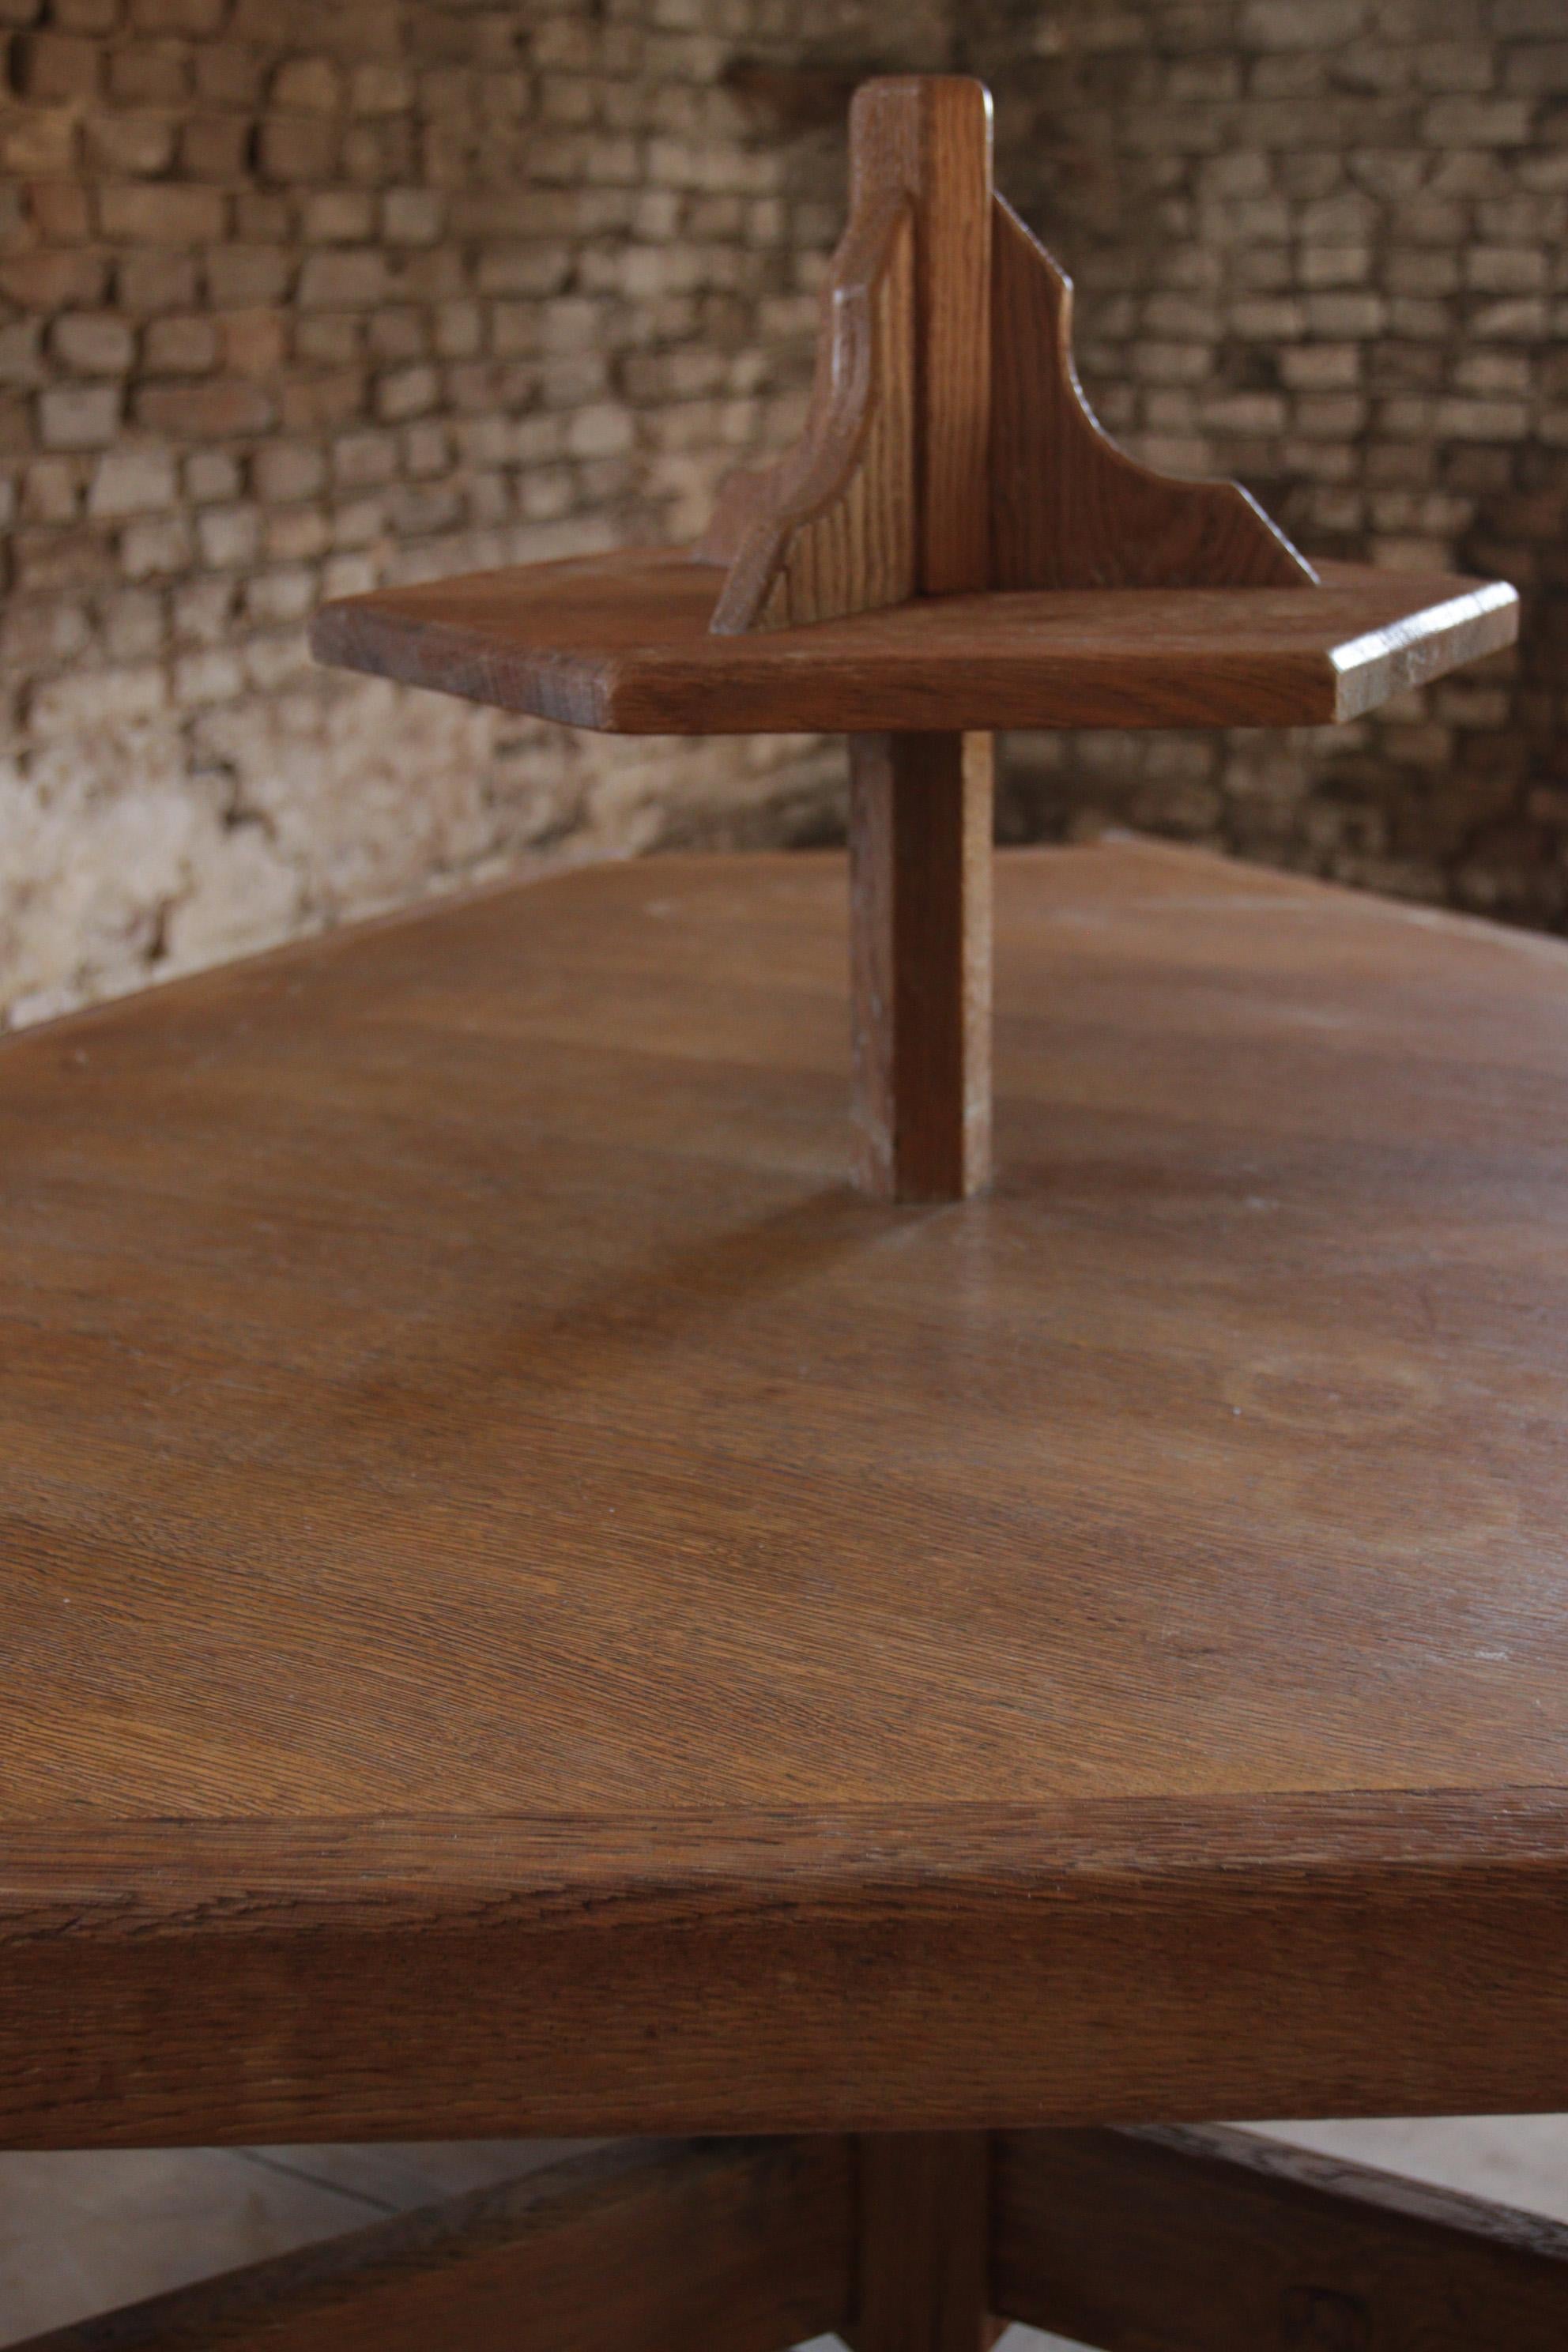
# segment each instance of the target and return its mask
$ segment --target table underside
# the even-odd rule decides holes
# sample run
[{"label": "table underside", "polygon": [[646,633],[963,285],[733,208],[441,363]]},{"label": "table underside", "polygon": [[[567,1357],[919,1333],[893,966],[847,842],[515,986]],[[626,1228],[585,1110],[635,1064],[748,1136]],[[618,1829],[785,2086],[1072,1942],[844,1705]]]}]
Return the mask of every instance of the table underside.
[{"label": "table underside", "polygon": [[1030,2123],[1105,2116],[1553,2105],[1568,2095],[1564,1341],[1568,953],[1554,944],[1150,847],[1011,855],[997,870],[997,1184],[990,1197],[931,1211],[875,1205],[848,1188],[843,866],[835,857],[666,860],[586,872],[340,935],[21,1035],[0,1053],[5,1203],[0,1807],[0,2138],[17,2144],[521,2131]]}]

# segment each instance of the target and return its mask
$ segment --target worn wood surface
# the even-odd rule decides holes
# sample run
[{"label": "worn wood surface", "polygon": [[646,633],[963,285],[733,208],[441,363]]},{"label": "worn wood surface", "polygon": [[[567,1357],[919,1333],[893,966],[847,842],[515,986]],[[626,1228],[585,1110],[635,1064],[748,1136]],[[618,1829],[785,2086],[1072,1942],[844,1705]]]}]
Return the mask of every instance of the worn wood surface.
[{"label": "worn wood surface", "polygon": [[0,2143],[57,2146],[828,2125],[921,2128],[1200,2115],[1500,2111],[1568,2104],[1568,1610],[1564,1610],[1568,950],[1169,851],[1109,847],[1003,856],[996,879],[998,1182],[984,1198],[928,1211],[869,1203],[848,1185],[846,870],[836,857],[671,860],[600,869],[322,940],[23,1034],[0,1047]]},{"label": "worn wood surface", "polygon": [[1110,2352],[1557,2352],[1568,2339],[1568,2228],[1235,2130],[1199,2128],[1156,2131],[1002,2134],[995,2140],[992,2290],[999,2311]]},{"label": "worn wood surface", "polygon": [[852,2172],[847,2142],[826,2135],[805,2140],[616,2147],[397,2218],[31,2339],[16,2352],[430,2352],[438,2346],[492,2352],[770,2352],[846,2324],[856,2283]]},{"label": "worn wood surface", "polygon": [[1310,587],[1319,575],[1247,493],[1233,481],[1182,481],[1134,462],[1104,433],[1085,400],[1071,359],[1072,283],[1008,205],[996,201],[992,320],[994,400],[989,481],[993,552],[991,584],[999,589],[1055,588]]},{"label": "worn wood surface", "polygon": [[988,734],[852,736],[849,830],[854,1116],[861,1184],[877,1198],[919,1202],[967,1198],[985,1186],[991,1171],[992,877],[994,814],[993,740]]},{"label": "worn wood surface", "polygon": [[855,2144],[858,2225],[857,2286],[852,2324],[841,2330],[854,2352],[988,2352],[996,2334],[988,2307],[991,2237],[991,2134],[974,2132],[937,2134],[887,2133],[862,2135]]},{"label": "worn wood surface", "polygon": [[1507,585],[1324,562],[1321,590],[1079,590],[934,597],[805,628],[716,635],[710,631],[721,575],[677,550],[589,557],[375,591],[321,608],[311,639],[319,659],[574,725],[632,733],[953,730],[1071,726],[1297,725],[1353,718],[1395,693],[1514,641],[1518,597]]}]

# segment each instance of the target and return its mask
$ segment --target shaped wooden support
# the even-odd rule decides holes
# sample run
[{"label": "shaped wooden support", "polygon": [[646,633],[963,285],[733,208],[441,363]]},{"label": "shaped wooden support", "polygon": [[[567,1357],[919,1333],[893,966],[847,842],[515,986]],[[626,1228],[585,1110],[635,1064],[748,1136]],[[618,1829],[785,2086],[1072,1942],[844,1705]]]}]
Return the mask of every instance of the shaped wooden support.
[{"label": "shaped wooden support", "polygon": [[[697,555],[729,567],[710,625],[721,635],[796,627],[934,596],[1035,588],[1314,585],[1316,574],[1235,483],[1172,481],[1129,459],[1103,433],[1083,397],[1069,354],[1071,283],[993,190],[990,95],[980,82],[958,78],[900,78],[866,84],[851,110],[851,220],[828,278],[811,408],[801,445],[774,468],[731,477]],[[851,739],[852,964],[860,1182],[877,1196],[908,1200],[963,1198],[983,1187],[990,1174],[990,737],[942,733]]]},{"label": "shaped wooden support", "polygon": [[812,403],[802,444],[775,467],[731,477],[697,556],[729,569],[710,625],[719,635],[793,626],[906,603],[913,596],[995,590],[1316,585],[1316,572],[1235,482],[1174,480],[1131,460],[1102,430],[1085,399],[1070,357],[1071,282],[993,188],[990,95],[982,83],[961,77],[874,79],[858,91],[851,112],[850,218],[826,287]]}]

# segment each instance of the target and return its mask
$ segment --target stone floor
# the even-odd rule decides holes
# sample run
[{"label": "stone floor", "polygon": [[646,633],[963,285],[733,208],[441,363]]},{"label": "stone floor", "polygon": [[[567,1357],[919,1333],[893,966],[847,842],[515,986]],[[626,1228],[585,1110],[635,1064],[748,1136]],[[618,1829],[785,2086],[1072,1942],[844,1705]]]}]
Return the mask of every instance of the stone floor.
[{"label": "stone floor", "polygon": [[[115,2305],[372,2221],[391,2212],[472,2189],[559,2158],[579,2143],[532,2142],[0,2156],[0,2347]],[[1279,2136],[1568,2221],[1568,2116],[1530,2117],[1276,2125],[1264,2127]],[[1008,2336],[1008,2352],[1042,2352],[1052,2340],[1018,2328]]]}]

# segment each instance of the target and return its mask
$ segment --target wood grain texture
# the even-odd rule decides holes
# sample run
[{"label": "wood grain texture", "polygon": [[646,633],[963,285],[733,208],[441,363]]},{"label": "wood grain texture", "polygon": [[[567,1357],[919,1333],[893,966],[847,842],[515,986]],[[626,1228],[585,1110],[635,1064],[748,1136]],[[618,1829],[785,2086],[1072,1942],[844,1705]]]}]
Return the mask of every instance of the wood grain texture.
[{"label": "wood grain texture", "polygon": [[697,554],[730,566],[709,626],[719,635],[794,626],[905,601],[917,588],[913,350],[915,285],[912,222],[908,203],[892,193],[858,213],[837,252],[827,289],[810,419],[799,449],[775,468],[731,477]]},{"label": "wood grain texture", "polygon": [[958,76],[875,79],[858,91],[851,111],[850,219],[826,287],[812,401],[800,445],[779,465],[731,477],[696,556],[730,566],[709,626],[719,635],[783,628],[900,604],[919,592],[982,589],[989,584],[987,462],[990,423],[991,114],[984,85]]},{"label": "wood grain texture", "polygon": [[852,1038],[855,1123],[861,1187],[879,1199],[911,1202],[967,1199],[988,1183],[991,1171],[992,877],[994,815],[993,739],[988,735],[852,736],[849,828]]},{"label": "wood grain texture", "polygon": [[1317,584],[1319,575],[1244,488],[1231,481],[1185,481],[1161,474],[1129,458],[1103,431],[1084,396],[1072,362],[1072,282],[1005,202],[995,199],[992,319],[994,400],[989,476],[994,586],[999,589],[1299,588]]},{"label": "wood grain texture", "polygon": [[709,630],[720,585],[715,571],[675,551],[590,557],[376,591],[322,607],[311,628],[319,659],[574,725],[636,734],[765,731],[1319,724],[1356,717],[1394,695],[1515,640],[1518,596],[1506,585],[1325,562],[1321,588],[1309,597],[1291,590],[1088,590],[936,597],[805,628],[718,636]]},{"label": "wood grain texture", "polygon": [[1494,2346],[1514,2352],[1558,2352],[1568,2337],[1568,2228],[1234,2130],[1203,2129],[999,2135],[995,2146],[995,2224],[991,2287],[1000,2311],[1110,2352],[1470,2352]]},{"label": "wood grain texture", "polygon": [[31,2339],[19,2352],[431,2352],[431,2347],[460,2346],[463,2352],[689,2352],[695,2344],[721,2352],[769,2352],[845,2324],[853,2289],[852,2177],[846,2142],[826,2137],[808,2140],[614,2147],[397,2218]]},{"label": "wood grain texture", "polygon": [[851,110],[852,205],[868,205],[885,187],[900,188],[913,209],[919,290],[914,322],[914,372],[917,392],[919,588],[931,595],[980,590],[991,585],[987,485],[990,428],[992,173],[992,100],[984,84],[968,77],[881,78],[861,87]]},{"label": "wood grain texture", "polygon": [[1321,591],[1307,598],[1286,587],[1047,591],[969,597],[931,597],[806,629],[710,636],[716,574],[677,552],[595,556],[377,591],[321,607],[310,636],[320,661],[611,734],[791,734],[798,730],[990,730],[994,727],[1307,727],[1350,719],[1519,636],[1519,598],[1504,583],[1373,570],[1371,564],[1323,564]]},{"label": "wood grain texture", "polygon": [[981,1200],[924,1212],[868,1202],[847,1182],[847,876],[837,858],[668,860],[595,870],[342,934],[23,1034],[0,1045],[0,2143],[60,2146],[685,2128],[929,2127],[1206,2115],[1494,2111],[1568,2104],[1568,1625],[1563,1576],[1568,950],[1168,851],[1100,847],[997,861],[997,1185]]},{"label": "wood grain texture", "polygon": [[[800,447],[780,466],[732,478],[698,555],[731,565],[710,625],[722,635],[832,618],[897,604],[911,595],[1034,589],[1310,587],[1319,574],[1237,484],[1173,479],[1127,457],[1102,430],[1084,397],[1071,358],[1071,282],[993,189],[991,101],[984,84],[962,77],[875,79],[858,91],[851,111],[850,223],[831,270],[818,343],[815,393]],[[902,220],[911,235],[912,290],[895,267],[890,225]]]},{"label": "wood grain texture", "polygon": [[842,2331],[854,2352],[989,2352],[995,2335],[988,2309],[991,2227],[991,2136],[978,2133],[863,2135],[856,2143],[858,2230],[858,2284],[852,2324]]}]

